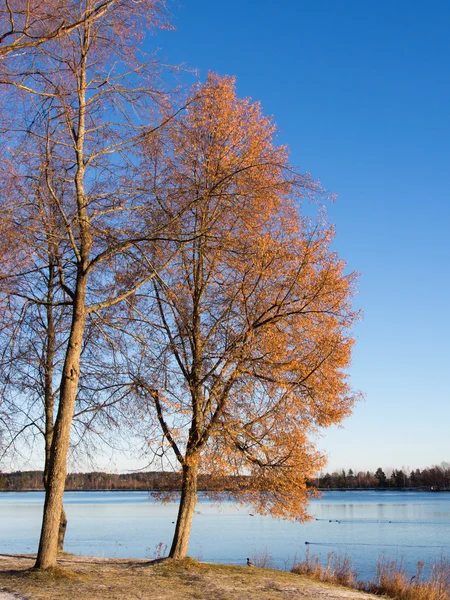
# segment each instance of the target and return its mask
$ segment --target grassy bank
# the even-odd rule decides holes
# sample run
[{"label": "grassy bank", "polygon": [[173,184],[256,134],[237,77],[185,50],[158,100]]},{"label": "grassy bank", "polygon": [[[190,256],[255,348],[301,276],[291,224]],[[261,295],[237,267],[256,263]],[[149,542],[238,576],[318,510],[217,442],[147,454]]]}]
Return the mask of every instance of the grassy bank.
[{"label": "grassy bank", "polygon": [[335,583],[399,600],[450,600],[450,562],[443,557],[432,565],[429,578],[425,580],[422,575],[424,565],[423,561],[418,563],[416,574],[411,577],[405,570],[401,562],[384,558],[380,559],[377,566],[375,579],[367,582],[359,581],[356,573],[352,567],[350,556],[330,553],[326,565],[321,564],[318,556],[307,554],[306,559],[295,565],[292,571],[300,575],[306,575],[324,582]]},{"label": "grassy bank", "polygon": [[71,600],[79,598],[85,600],[249,600],[286,600],[296,598],[307,600],[369,600],[377,597],[368,594],[315,580],[309,577],[268,569],[199,563],[190,559],[182,561],[154,561],[92,558],[86,557],[66,556],[60,560],[58,568],[50,573],[30,570],[33,564],[33,557],[17,556],[0,556],[0,590],[10,591],[30,600]]},{"label": "grassy bank", "polygon": [[[77,597],[86,600],[257,600],[284,600],[296,598],[311,600],[366,600],[380,598],[394,598],[398,600],[450,600],[450,564],[444,559],[436,562],[427,581],[422,580],[423,563],[419,563],[416,575],[411,578],[396,561],[380,560],[375,580],[361,583],[352,568],[349,557],[330,553],[327,565],[321,565],[317,556],[307,554],[306,560],[296,564],[292,572],[279,571],[268,568],[247,567],[201,563],[189,558],[181,561],[165,560],[105,559],[64,555],[55,570],[45,572],[33,570],[34,557],[27,555],[0,555],[0,599],[3,591],[11,592],[27,600],[72,600]],[[270,557],[263,554],[254,557],[256,564],[270,564]]]}]

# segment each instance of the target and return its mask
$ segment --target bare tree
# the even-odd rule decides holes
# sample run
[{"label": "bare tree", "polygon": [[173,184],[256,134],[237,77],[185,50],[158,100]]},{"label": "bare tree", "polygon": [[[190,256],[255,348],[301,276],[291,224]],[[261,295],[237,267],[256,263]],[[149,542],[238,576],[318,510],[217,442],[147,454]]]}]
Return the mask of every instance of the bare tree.
[{"label": "bare tree", "polygon": [[[142,10],[148,10],[149,3],[145,0],[100,0],[89,2],[84,2],[77,0],[4,0],[3,5],[0,9],[0,60],[11,54],[22,54],[43,44],[70,34],[84,25],[92,24],[96,21],[103,19],[108,11],[112,14],[117,13],[121,15],[123,10],[134,10],[136,5],[140,4]],[[153,8],[162,7],[162,3],[155,1],[151,3]]]},{"label": "bare tree", "polygon": [[[23,448],[23,442],[30,444],[30,453],[35,455],[40,446],[36,441],[36,435],[42,435],[44,442],[44,488],[48,483],[48,471],[56,405],[57,390],[54,383],[54,372],[60,367],[61,351],[66,335],[64,328],[68,326],[61,306],[57,310],[53,303],[57,290],[56,283],[55,256],[49,247],[48,266],[45,272],[40,273],[42,281],[34,273],[33,282],[29,292],[35,298],[35,302],[28,300],[24,302],[10,294],[10,318],[0,332],[2,343],[2,353],[0,361],[1,379],[3,386],[3,409],[10,417],[8,429],[9,436],[5,436],[2,456],[14,449],[17,453],[18,445]],[[62,509],[58,548],[62,551],[67,520]]]},{"label": "bare tree", "polygon": [[[70,321],[70,297],[59,282],[59,266],[71,259],[64,251],[64,225],[56,208],[46,195],[46,175],[47,162],[26,166],[30,174],[17,193],[17,199],[27,194],[28,202],[35,206],[35,218],[32,229],[42,232],[42,244],[34,248],[34,263],[18,277],[9,277],[8,314],[0,327],[1,348],[0,365],[0,380],[2,384],[2,412],[5,417],[3,443],[0,453],[0,460],[7,454],[20,455],[26,460],[25,450],[36,458],[42,452],[44,464],[43,477],[44,487],[47,488],[55,417],[58,405],[58,385],[65,352]],[[124,394],[124,388],[120,385],[120,398],[117,393],[118,381],[112,383],[108,374],[108,363],[113,362],[113,349],[108,339],[104,340],[96,319],[88,319],[83,349],[83,384],[78,391],[71,440],[71,456],[81,456],[85,464],[92,444],[98,447],[99,437],[117,450],[119,446],[117,438],[119,421],[124,426],[129,420],[117,405]],[[57,551],[63,550],[67,519],[63,508],[61,517]],[[32,154],[40,157],[38,149]],[[28,297],[23,299],[25,289]]]},{"label": "bare tree", "polygon": [[[15,284],[4,292],[31,304],[54,308],[64,306],[70,323],[65,342],[58,384],[58,402],[48,456],[47,482],[42,530],[36,567],[47,568],[55,565],[71,426],[78,392],[82,355],[88,319],[95,319],[103,310],[128,298],[142,285],[153,278],[168,259],[155,254],[155,245],[175,216],[164,214],[155,204],[152,191],[142,191],[140,161],[136,143],[153,134],[147,123],[155,123],[155,131],[171,118],[166,109],[168,95],[155,86],[159,67],[154,60],[138,61],[135,51],[143,29],[158,22],[163,3],[150,0],[135,2],[112,3],[116,10],[106,12],[94,20],[86,19],[73,31],[36,47],[31,55],[32,67],[20,71],[14,62],[10,68],[13,76],[8,79],[12,96],[5,102],[8,109],[14,100],[18,118],[8,163],[18,196],[31,176],[24,156],[37,147],[45,148],[45,166],[43,170],[44,194],[30,198],[24,192],[13,210],[13,222],[18,224],[23,247],[32,254],[33,270],[37,273],[49,269],[53,254],[36,251],[48,248],[47,230],[39,218],[42,201],[46,213],[57,214],[58,226],[51,243],[58,249],[55,267],[59,298],[46,299],[30,294],[30,271],[17,269],[2,279]],[[99,5],[93,0],[73,4],[89,12]]]}]

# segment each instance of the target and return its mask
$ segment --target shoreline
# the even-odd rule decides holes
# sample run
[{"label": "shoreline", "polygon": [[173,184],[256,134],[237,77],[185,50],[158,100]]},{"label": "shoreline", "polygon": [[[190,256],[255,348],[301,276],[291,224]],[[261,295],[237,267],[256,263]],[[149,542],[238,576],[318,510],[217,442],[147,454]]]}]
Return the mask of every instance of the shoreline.
[{"label": "shoreline", "polygon": [[0,554],[0,600],[69,600],[80,596],[87,600],[217,600],[287,600],[296,597],[312,600],[375,600],[377,596],[337,585],[318,581],[308,576],[268,569],[209,563],[201,563],[189,558],[182,560],[107,559],[70,555],[60,556],[57,569],[48,572],[32,571],[35,555],[18,554],[14,555]]}]

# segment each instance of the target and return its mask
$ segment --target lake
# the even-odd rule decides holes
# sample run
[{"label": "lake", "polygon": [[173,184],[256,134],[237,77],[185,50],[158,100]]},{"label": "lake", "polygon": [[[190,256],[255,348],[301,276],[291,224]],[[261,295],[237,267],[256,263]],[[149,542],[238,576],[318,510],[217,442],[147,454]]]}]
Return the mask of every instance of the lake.
[{"label": "lake", "polygon": [[[329,552],[348,553],[360,578],[367,579],[373,576],[378,557],[383,554],[386,558],[401,560],[409,573],[414,574],[419,559],[428,564],[442,557],[450,557],[450,493],[417,492],[333,491],[324,493],[321,499],[311,501],[309,511],[315,520],[301,524],[253,515],[251,507],[228,502],[218,504],[200,497],[193,523],[189,555],[203,561],[237,564],[245,564],[246,558],[267,553],[277,568],[291,568],[293,561],[303,559],[307,549],[325,561]],[[94,492],[66,492],[64,497],[68,521],[65,550],[70,553],[108,557],[154,558],[160,547],[170,546],[177,509],[176,503],[160,504],[144,492]],[[35,553],[37,549],[44,496],[42,492],[0,492],[0,553]]]}]

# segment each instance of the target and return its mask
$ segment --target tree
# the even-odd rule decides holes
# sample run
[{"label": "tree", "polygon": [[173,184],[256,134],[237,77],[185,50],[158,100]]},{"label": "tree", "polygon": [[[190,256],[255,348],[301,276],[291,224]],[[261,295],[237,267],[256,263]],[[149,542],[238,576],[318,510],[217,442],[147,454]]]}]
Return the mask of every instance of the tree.
[{"label": "tree", "polygon": [[[345,274],[345,265],[330,249],[333,232],[320,215],[315,221],[299,215],[299,202],[304,195],[312,197],[323,191],[315,181],[294,171],[289,164],[286,148],[274,145],[275,128],[256,103],[236,98],[233,79],[210,75],[184,114],[171,126],[164,145],[170,149],[172,175],[163,195],[157,199],[167,212],[180,212],[176,205],[191,205],[174,224],[173,237],[184,240],[164,274],[152,280],[153,294],[138,294],[129,305],[135,316],[134,337],[144,345],[130,357],[130,370],[144,403],[154,410],[167,446],[181,466],[183,478],[180,504],[170,556],[177,559],[186,555],[200,470],[218,477],[225,474],[245,475],[246,484],[233,490],[233,496],[254,503],[258,512],[301,520],[306,518],[305,502],[311,493],[305,483],[324,463],[307,435],[348,415],[355,399],[345,375],[353,341],[348,331],[357,316],[350,308],[355,276]],[[160,151],[150,139],[145,149],[151,158]]]},{"label": "tree", "polygon": [[[154,277],[161,263],[154,259],[152,272],[147,269],[154,255],[156,239],[163,234],[166,216],[156,209],[152,193],[144,194],[139,187],[140,175],[139,155],[135,149],[138,140],[152,135],[151,123],[161,124],[160,106],[167,96],[153,85],[158,67],[155,61],[139,62],[136,57],[137,44],[146,27],[156,25],[165,3],[149,0],[109,3],[114,10],[98,13],[96,20],[86,18],[74,29],[35,45],[32,53],[8,58],[8,82],[10,93],[4,105],[13,121],[17,113],[12,142],[8,149],[9,180],[18,200],[12,207],[12,220],[18,227],[20,245],[31,258],[34,273],[38,275],[49,268],[51,254],[39,252],[49,242],[40,218],[42,210],[57,216],[57,225],[51,240],[58,252],[57,276],[58,298],[54,300],[32,298],[29,292],[31,272],[18,269],[4,275],[2,285],[4,297],[14,296],[25,303],[37,301],[44,307],[66,307],[69,322],[58,377],[58,400],[50,447],[43,521],[36,567],[47,568],[55,565],[70,433],[79,384],[82,355],[88,324],[101,319],[101,311],[131,296],[140,285]],[[31,147],[46,159],[43,163],[43,185],[38,196],[28,197],[26,183],[37,174],[29,171],[22,155]],[[92,14],[100,4],[92,0],[69,3],[71,23],[76,22],[79,14]],[[2,205],[9,203],[9,197],[2,195]],[[44,8],[51,3],[40,2]]]},{"label": "tree", "polygon": [[[96,21],[102,19],[108,11],[119,13],[125,10],[135,10],[135,5],[140,3],[142,11],[148,9],[149,3],[144,0],[100,0],[88,2],[84,2],[77,0],[6,0],[4,7],[0,7],[0,60],[11,54],[21,54],[48,42],[70,34],[83,26],[92,24]],[[157,2],[152,2],[153,6],[157,7]]]},{"label": "tree", "polygon": [[[64,306],[55,307],[55,297],[57,293],[57,251],[51,240],[53,235],[47,235],[48,244],[44,252],[44,263],[48,263],[47,269],[39,273],[40,278],[33,272],[32,284],[29,289],[30,299],[25,302],[19,301],[12,292],[9,297],[10,320],[0,329],[0,337],[3,349],[0,362],[1,380],[4,384],[3,399],[4,410],[10,417],[8,441],[5,439],[3,454],[15,447],[18,440],[26,437],[30,444],[33,453],[35,436],[41,433],[44,439],[44,470],[43,475],[44,487],[48,486],[48,473],[51,445],[53,433],[56,391],[53,372],[58,369],[66,326]],[[62,508],[58,548],[62,551],[67,520]],[[48,232],[52,227],[47,225]]]},{"label": "tree", "polygon": [[[58,267],[70,259],[62,244],[60,216],[46,196],[46,165],[28,164],[26,169],[30,174],[19,195],[26,195],[28,204],[34,204],[36,211],[33,228],[42,233],[42,243],[34,249],[34,263],[42,268],[29,268],[19,278],[21,286],[16,286],[12,277],[8,297],[8,317],[0,327],[0,380],[3,384],[2,411],[8,418],[8,426],[4,434],[3,448],[0,448],[0,459],[8,453],[23,454],[25,447],[34,458],[43,449],[44,466],[43,475],[44,488],[48,489],[50,460],[58,393],[58,378],[64,357],[70,313],[67,294],[60,288]],[[85,462],[90,455],[89,448],[93,435],[98,439],[98,425],[107,421],[107,433],[116,424],[112,412],[119,400],[104,365],[113,360],[113,354],[107,340],[102,340],[100,356],[98,324],[90,320],[82,350],[83,366],[83,381],[78,391],[71,440],[71,456],[82,453]],[[68,518],[62,508],[57,551],[62,551]],[[110,442],[110,447],[117,447],[117,426]],[[101,369],[102,387],[94,384]],[[38,147],[34,146],[31,154],[39,157]],[[24,287],[28,296],[23,300]],[[108,395],[101,391],[108,387]],[[121,418],[122,425],[127,419]]]},{"label": "tree", "polygon": [[378,486],[381,487],[385,487],[387,478],[384,472],[381,467],[379,467],[376,472],[375,474],[375,478],[378,480]]},{"label": "tree", "polygon": [[355,481],[356,479],[354,473],[352,469],[349,469],[347,475],[347,485],[350,489],[351,488],[355,487]]}]

